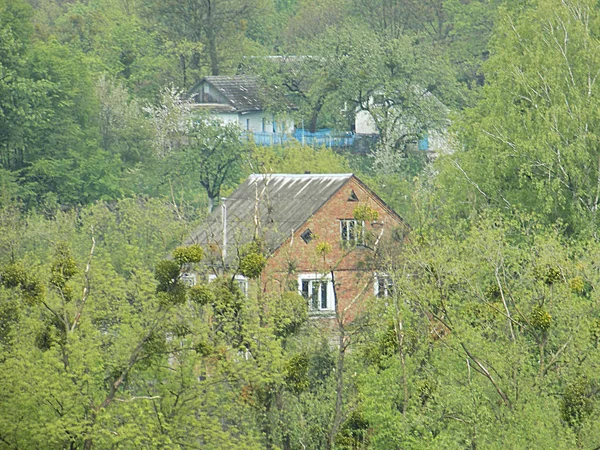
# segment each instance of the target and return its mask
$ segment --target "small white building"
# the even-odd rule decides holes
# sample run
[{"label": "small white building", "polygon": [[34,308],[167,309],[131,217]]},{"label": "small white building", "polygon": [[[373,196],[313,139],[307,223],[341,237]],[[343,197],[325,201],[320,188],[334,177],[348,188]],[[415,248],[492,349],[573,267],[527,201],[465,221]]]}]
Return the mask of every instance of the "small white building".
[{"label": "small white building", "polygon": [[[414,136],[414,150],[434,152],[439,154],[452,152],[448,136],[446,131],[449,123],[438,124],[434,129],[421,129],[420,133],[416,134],[416,122],[409,117],[397,119],[394,115],[400,115],[393,106],[388,109],[387,113],[391,115],[394,120],[381,120],[384,125],[388,124],[393,126],[393,130],[387,130],[388,135],[396,134],[401,135]],[[379,128],[373,114],[380,114],[383,116],[384,111],[380,104],[371,98],[368,103],[371,108],[357,110],[355,114],[354,129],[357,139],[366,138],[376,139],[380,134]],[[429,94],[424,97],[430,101],[430,109],[437,117],[440,111],[447,115],[447,107],[440,102],[435,96]]]},{"label": "small white building", "polygon": [[[196,109],[205,112],[210,116],[221,120],[226,124],[235,123],[245,132],[254,134],[257,139],[257,143],[268,143],[270,136],[278,137],[291,135],[294,131],[294,123],[287,111],[295,109],[293,105],[285,100],[277,102],[272,92],[261,86],[256,78],[239,74],[238,76],[207,76],[200,81],[189,91]],[[277,107],[267,111],[269,103]],[[273,114],[270,110],[282,111]]]}]

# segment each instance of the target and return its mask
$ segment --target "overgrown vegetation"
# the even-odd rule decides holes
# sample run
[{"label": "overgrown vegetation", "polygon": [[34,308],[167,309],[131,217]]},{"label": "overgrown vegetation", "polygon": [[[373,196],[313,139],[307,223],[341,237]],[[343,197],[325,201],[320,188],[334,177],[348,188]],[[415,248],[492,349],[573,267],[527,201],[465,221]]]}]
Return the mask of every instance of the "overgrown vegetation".
[{"label": "overgrown vegetation", "polygon": [[[600,294],[598,220],[600,165],[598,85],[600,8],[596,1],[410,0],[216,0],[208,10],[204,1],[0,0],[0,448],[146,448],[269,449],[590,448],[600,447]],[[410,224],[410,232],[399,237],[400,246],[378,249],[377,273],[386,276],[385,295],[368,299],[364,314],[332,333],[308,318],[306,301],[294,289],[281,295],[267,295],[250,286],[246,297],[233,276],[187,285],[181,272],[200,266],[211,249],[182,245],[213,206],[251,172],[305,173],[355,172]],[[240,130],[200,116],[192,123],[186,93],[203,75],[253,73],[298,107],[295,122],[312,129],[350,130],[357,111],[370,111],[381,137],[366,156],[300,145],[257,147],[240,138]],[[450,128],[449,152],[433,160],[410,149],[424,133]],[[259,281],[268,256],[258,244],[238,250],[238,273]],[[354,215],[360,221],[379,220],[367,203],[357,205]],[[314,261],[325,260],[332,246],[318,241]]]}]

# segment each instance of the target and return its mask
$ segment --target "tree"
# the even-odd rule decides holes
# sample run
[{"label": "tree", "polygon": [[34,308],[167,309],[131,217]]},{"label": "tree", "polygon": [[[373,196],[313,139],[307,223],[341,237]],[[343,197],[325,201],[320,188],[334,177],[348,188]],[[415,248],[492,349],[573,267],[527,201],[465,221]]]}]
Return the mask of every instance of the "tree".
[{"label": "tree", "polygon": [[[0,448],[20,447],[75,448],[154,446],[169,448],[201,446],[205,448],[264,448],[251,405],[242,397],[249,387],[280,380],[280,347],[275,329],[288,334],[295,328],[279,328],[272,318],[260,318],[256,299],[245,299],[233,280],[223,279],[189,288],[181,282],[181,268],[196,264],[204,252],[197,246],[175,248],[170,259],[164,259],[165,251],[183,238],[186,224],[177,219],[174,209],[163,202],[138,199],[106,204],[99,203],[77,214],[59,212],[52,220],[33,213],[20,219],[27,223],[18,239],[11,231],[16,222],[10,210],[0,210],[3,237],[10,231],[13,251],[0,254],[0,351],[3,397],[0,403]],[[290,325],[292,317],[285,313],[275,316]]]},{"label": "tree", "polygon": [[190,175],[198,180],[201,186],[205,189],[208,196],[208,211],[211,212],[215,204],[219,203],[222,188],[226,183],[234,182],[240,178],[240,171],[248,157],[247,144],[242,141],[240,128],[234,124],[224,124],[218,119],[200,118],[195,120],[186,137],[186,142],[179,153],[174,155],[179,173],[183,175]]},{"label": "tree", "polygon": [[463,198],[468,192],[476,209],[489,204],[505,208],[526,210],[540,214],[550,223],[559,220],[566,221],[569,233],[596,233],[599,183],[598,121],[596,75],[599,69],[598,48],[600,43],[594,31],[599,17],[596,5],[585,1],[566,1],[557,6],[551,2],[537,1],[530,8],[514,12],[505,12],[494,37],[492,55],[485,68],[488,82],[479,105],[466,113],[459,127],[465,151],[460,151],[450,160],[444,178],[464,191],[460,194],[450,189]]},{"label": "tree", "polygon": [[130,165],[146,160],[151,153],[152,134],[149,121],[143,116],[142,109],[137,101],[129,98],[129,94],[123,86],[105,77],[101,77],[95,85],[99,103],[99,115],[100,143],[103,149],[109,153],[118,155],[126,164]]},{"label": "tree", "polygon": [[191,179],[194,184],[199,182],[208,195],[208,211],[212,211],[213,206],[219,202],[221,187],[240,178],[240,170],[248,156],[248,144],[242,141],[242,130],[236,124],[225,124],[220,120],[202,116],[192,110],[192,102],[180,91],[172,87],[163,90],[160,103],[156,106],[148,106],[144,109],[152,116],[156,133],[154,145],[158,157],[167,161],[165,173],[167,177],[176,176],[182,180]]},{"label": "tree", "polygon": [[[597,406],[598,396],[589,377],[597,370],[594,327],[586,317],[598,317],[597,305],[585,299],[596,280],[589,279],[588,258],[595,258],[596,244],[575,244],[561,236],[561,230],[545,228],[526,214],[516,219],[504,219],[497,212],[471,222],[470,230],[446,232],[418,230],[402,253],[390,253],[387,268],[395,283],[392,295],[376,301],[370,309],[374,322],[373,335],[364,340],[362,353],[367,362],[358,386],[362,415],[371,428],[370,445],[376,448],[482,447],[502,445],[565,448],[593,446],[599,437],[590,414]],[[544,426],[532,426],[532,421],[545,416]]]},{"label": "tree", "polygon": [[0,164],[7,170],[22,169],[28,140],[32,138],[30,133],[35,121],[33,120],[35,104],[40,101],[44,91],[44,84],[30,78],[25,62],[31,49],[31,39],[32,29],[30,21],[32,10],[23,0],[14,2],[2,1],[0,5],[0,66],[2,73],[0,80]]},{"label": "tree", "polygon": [[445,58],[436,54],[435,49],[410,36],[402,36],[397,39],[385,40],[373,35],[369,30],[355,26],[349,26],[328,33],[320,42],[325,73],[330,75],[328,87],[337,90],[334,99],[340,107],[345,106],[351,119],[358,110],[367,111],[372,118],[379,132],[378,153],[404,153],[408,144],[414,143],[421,134],[427,131],[442,130],[447,126],[449,110],[460,96],[452,70]]},{"label": "tree", "polygon": [[[244,31],[247,23],[253,20],[255,14],[259,13],[260,3],[256,1],[242,0],[187,0],[183,1],[162,1],[151,3],[149,12],[162,27],[173,42],[187,42],[191,44],[202,44],[202,49],[197,48],[189,55],[180,53],[182,64],[195,70],[207,65],[211,75],[219,75],[224,67],[231,66],[231,62],[227,58],[233,51],[232,43],[239,45],[240,40],[244,41]],[[196,81],[196,76],[188,81],[192,83]],[[184,83],[185,88],[189,87],[188,83]]]}]

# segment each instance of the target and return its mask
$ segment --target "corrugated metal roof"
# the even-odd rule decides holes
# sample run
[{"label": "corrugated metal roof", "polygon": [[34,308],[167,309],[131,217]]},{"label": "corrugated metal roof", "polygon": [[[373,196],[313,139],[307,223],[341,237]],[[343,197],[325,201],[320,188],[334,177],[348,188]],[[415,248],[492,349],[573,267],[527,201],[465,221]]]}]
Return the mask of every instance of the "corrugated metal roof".
[{"label": "corrugated metal roof", "polygon": [[[207,105],[208,109],[217,112],[236,112],[240,113],[265,110],[269,106],[283,107],[287,110],[295,110],[298,108],[284,97],[275,86],[268,87],[261,84],[257,78],[246,75],[238,75],[234,76],[208,76],[199,81],[190,91],[190,95],[199,94],[201,84],[206,83],[211,85],[223,95],[230,104],[219,107],[218,104],[198,102],[196,106]],[[232,111],[222,111],[224,106],[232,107]],[[197,100],[202,97],[196,96]]]},{"label": "corrugated metal roof", "polygon": [[230,105],[225,104],[211,103],[192,103],[192,108],[196,110],[205,110],[209,112],[216,113],[237,113],[236,108]]},{"label": "corrugated metal roof", "polygon": [[264,109],[263,101],[261,98],[264,89],[260,87],[256,78],[242,75],[236,76],[208,76],[203,79],[208,82],[223,94],[238,112],[257,111]]},{"label": "corrugated metal roof", "polygon": [[[269,253],[275,250],[301,226],[335,193],[354,175],[351,174],[253,174],[232,195],[225,200],[227,223],[227,263],[231,264],[236,256],[235,250],[242,245],[249,243],[257,236],[263,240]],[[222,245],[223,239],[222,208],[216,208],[207,220],[203,227],[193,235],[192,242]]]}]

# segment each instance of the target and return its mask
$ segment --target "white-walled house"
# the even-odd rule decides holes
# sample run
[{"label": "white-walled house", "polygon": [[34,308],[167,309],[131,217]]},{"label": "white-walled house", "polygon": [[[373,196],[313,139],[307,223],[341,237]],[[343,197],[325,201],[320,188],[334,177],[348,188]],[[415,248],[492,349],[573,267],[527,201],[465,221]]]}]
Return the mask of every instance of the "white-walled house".
[{"label": "white-walled house", "polygon": [[[449,124],[442,121],[433,129],[423,129],[414,143],[414,150],[433,152],[438,154],[443,153],[452,153],[448,135],[446,131]],[[378,102],[374,98],[370,98],[368,102],[369,109],[358,109],[355,114],[354,125],[354,129],[357,139],[366,138],[377,139],[380,134],[380,131],[373,115],[382,112]],[[394,127],[393,134],[399,135],[414,135],[416,126],[408,116],[405,120],[391,121],[387,122]],[[430,110],[437,118],[442,111],[443,115],[447,114],[447,107],[431,94],[423,96],[429,101]],[[389,110],[393,119],[397,119],[394,116],[394,108],[392,105]],[[387,135],[392,134],[388,129]],[[368,110],[373,108],[374,112]]]},{"label": "white-walled house", "polygon": [[235,123],[245,132],[253,134],[258,144],[278,143],[286,137],[292,135],[294,131],[294,123],[287,111],[295,109],[293,105],[284,100],[277,105],[278,114],[268,111],[266,105],[274,103],[273,93],[259,84],[256,78],[244,75],[235,76],[207,76],[197,83],[189,92],[194,101],[194,107],[198,110],[206,112],[210,116],[216,118],[227,124]]}]

